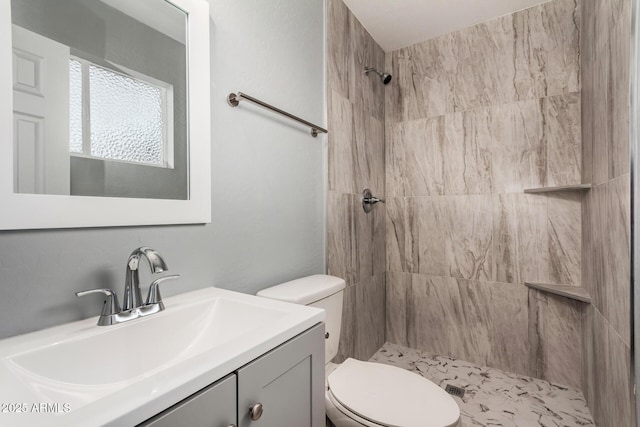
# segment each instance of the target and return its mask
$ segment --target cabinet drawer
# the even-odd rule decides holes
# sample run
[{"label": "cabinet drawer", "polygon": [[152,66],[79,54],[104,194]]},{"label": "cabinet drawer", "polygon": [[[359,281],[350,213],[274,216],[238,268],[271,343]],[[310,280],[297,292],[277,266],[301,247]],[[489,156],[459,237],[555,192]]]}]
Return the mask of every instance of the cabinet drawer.
[{"label": "cabinet drawer", "polygon": [[201,427],[228,427],[236,425],[236,375],[232,374],[224,378],[189,397],[150,419],[139,425],[139,427],[174,427],[178,426]]}]

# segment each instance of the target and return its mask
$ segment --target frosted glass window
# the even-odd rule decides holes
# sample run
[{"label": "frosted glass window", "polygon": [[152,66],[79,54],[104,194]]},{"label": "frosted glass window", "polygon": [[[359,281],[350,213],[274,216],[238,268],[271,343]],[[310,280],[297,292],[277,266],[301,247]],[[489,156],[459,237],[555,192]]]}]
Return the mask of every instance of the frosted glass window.
[{"label": "frosted glass window", "polygon": [[164,123],[163,94],[161,89],[140,80],[131,78],[90,64],[89,71],[91,156],[117,160],[158,165],[164,165]]},{"label": "frosted glass window", "polygon": [[69,64],[70,78],[70,152],[77,153],[82,153],[83,149],[82,116],[83,118],[82,103],[82,64],[76,60],[70,60]]},{"label": "frosted glass window", "polygon": [[82,156],[164,167],[173,168],[173,86],[133,71],[133,76],[102,67],[80,58],[74,57],[69,61],[70,79],[70,152]]}]

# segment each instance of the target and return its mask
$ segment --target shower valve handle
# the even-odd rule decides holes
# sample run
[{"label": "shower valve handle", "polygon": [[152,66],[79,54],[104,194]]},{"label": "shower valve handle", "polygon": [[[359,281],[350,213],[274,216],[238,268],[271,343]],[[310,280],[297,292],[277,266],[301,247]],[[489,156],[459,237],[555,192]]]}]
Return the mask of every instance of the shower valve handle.
[{"label": "shower valve handle", "polygon": [[385,204],[385,199],[376,197],[373,196],[370,189],[365,189],[362,194],[362,205],[365,213],[369,213],[373,209],[373,205],[374,205],[380,202]]},{"label": "shower valve handle", "polygon": [[363,198],[363,202],[367,204],[375,204],[381,202],[381,203],[385,203],[385,199],[383,199],[375,197],[371,197],[369,198]]}]

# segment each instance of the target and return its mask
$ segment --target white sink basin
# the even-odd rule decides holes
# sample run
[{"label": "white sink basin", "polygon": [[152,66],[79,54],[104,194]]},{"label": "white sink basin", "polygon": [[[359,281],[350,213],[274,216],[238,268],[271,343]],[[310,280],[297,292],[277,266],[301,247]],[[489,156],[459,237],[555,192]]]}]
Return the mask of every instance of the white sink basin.
[{"label": "white sink basin", "polygon": [[[0,341],[0,402],[27,403],[25,414],[0,414],[0,424],[9,417],[13,425],[80,425],[137,424],[231,372],[324,319],[324,312],[318,309],[279,302],[215,288],[208,288],[165,299],[166,311],[115,326],[96,326],[94,318]],[[47,413],[34,413],[32,404],[49,404]]]},{"label": "white sink basin", "polygon": [[[113,327],[101,327],[98,333],[71,338],[7,358],[8,363],[30,375],[36,375],[51,380],[80,385],[96,385],[116,383],[133,379],[163,367],[178,363],[183,360],[225,344],[232,339],[256,329],[261,325],[284,317],[288,312],[272,307],[268,308],[220,297],[177,307],[172,310]],[[123,357],[113,357],[120,352]]]}]

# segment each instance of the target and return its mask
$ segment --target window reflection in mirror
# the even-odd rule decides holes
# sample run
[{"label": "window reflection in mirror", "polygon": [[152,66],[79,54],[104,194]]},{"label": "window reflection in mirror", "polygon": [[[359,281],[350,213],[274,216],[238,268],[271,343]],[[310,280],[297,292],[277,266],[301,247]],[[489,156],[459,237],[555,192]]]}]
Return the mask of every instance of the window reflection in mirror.
[{"label": "window reflection in mirror", "polygon": [[188,166],[186,52],[186,15],[168,2],[161,0],[11,0],[13,29],[14,175],[14,192],[25,193],[188,200]]}]

